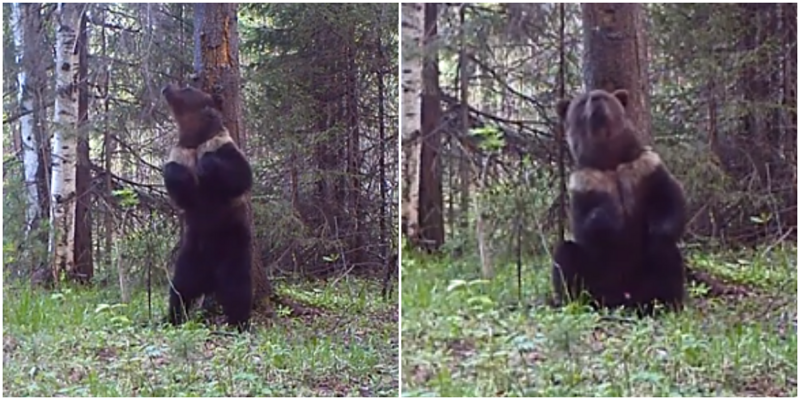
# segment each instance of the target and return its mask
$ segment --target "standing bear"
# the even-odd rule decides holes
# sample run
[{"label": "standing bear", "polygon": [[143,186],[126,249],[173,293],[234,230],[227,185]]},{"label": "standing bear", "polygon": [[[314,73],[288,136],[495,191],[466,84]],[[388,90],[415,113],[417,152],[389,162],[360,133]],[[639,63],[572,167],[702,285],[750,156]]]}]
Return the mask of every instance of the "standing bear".
[{"label": "standing bear", "polygon": [[685,293],[685,267],[678,244],[686,225],[686,202],[681,184],[670,173],[656,153],[642,144],[627,113],[628,91],[620,90],[610,93],[603,90],[593,90],[573,98],[559,101],[556,110],[564,126],[569,149],[576,167],[569,180],[571,227],[575,240],[562,242],[556,247],[552,278],[557,303],[562,303],[568,295],[571,300],[587,292],[595,307],[629,307],[645,314],[651,314],[657,302],[672,309],[682,309]]},{"label": "standing bear", "polygon": [[171,151],[163,170],[163,178],[169,197],[184,213],[186,223],[169,292],[169,321],[175,325],[181,324],[188,314],[190,305],[202,295],[213,295],[222,307],[228,323],[243,331],[248,328],[252,305],[251,258],[252,235],[246,213],[245,195],[252,187],[253,176],[250,165],[223,125],[220,99],[195,88],[180,88],[168,84],[162,92],[178,126],[178,143]]}]

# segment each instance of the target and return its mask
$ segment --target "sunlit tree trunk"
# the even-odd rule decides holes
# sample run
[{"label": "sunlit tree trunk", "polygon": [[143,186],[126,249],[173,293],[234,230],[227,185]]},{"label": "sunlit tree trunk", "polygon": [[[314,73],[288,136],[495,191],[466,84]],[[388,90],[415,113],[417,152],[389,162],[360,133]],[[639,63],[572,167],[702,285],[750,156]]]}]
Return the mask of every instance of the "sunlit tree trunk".
[{"label": "sunlit tree trunk", "polygon": [[406,234],[413,240],[418,236],[419,229],[418,218],[419,186],[413,183],[418,174],[419,166],[419,137],[421,130],[422,51],[424,16],[424,5],[420,3],[404,3],[401,5],[402,33],[402,113],[403,173],[403,189],[405,198],[402,209],[402,216]]},{"label": "sunlit tree trunk", "polygon": [[39,166],[38,149],[38,137],[34,131],[37,121],[35,121],[33,92],[29,80],[31,62],[26,58],[32,54],[25,52],[26,29],[30,28],[29,18],[33,18],[31,9],[39,6],[37,4],[30,4],[12,3],[11,24],[17,60],[20,68],[17,76],[18,90],[17,94],[19,105],[23,159],[25,186],[26,184],[26,233],[30,232],[41,213],[38,193],[36,185],[36,172]]},{"label": "sunlit tree trunk", "polygon": [[52,147],[52,200],[53,214],[51,228],[50,248],[53,254],[53,273],[57,281],[62,272],[70,272],[74,270],[74,244],[76,199],[76,160],[77,140],[78,94],[78,55],[75,49],[82,4],[68,3],[59,3],[57,10],[58,19],[56,37],[56,92],[54,121],[54,131]]},{"label": "sunlit tree trunk", "polygon": [[17,77],[20,120],[19,143],[23,162],[26,203],[25,220],[26,244],[23,259],[29,261],[31,277],[34,282],[41,280],[48,281],[46,250],[48,246],[48,230],[40,228],[46,225],[49,214],[49,187],[46,158],[48,145],[45,135],[45,100],[43,96],[47,85],[46,78],[46,63],[41,62],[41,53],[45,47],[40,10],[42,5],[38,3],[14,3],[12,7],[11,23],[19,71]]},{"label": "sunlit tree trunk", "polygon": [[[225,126],[236,143],[243,147],[242,116],[241,105],[239,59],[237,19],[238,4],[230,3],[195,3],[195,68],[201,81],[201,86],[204,91],[221,95],[223,99],[223,117]],[[251,273],[253,278],[254,292],[254,303],[257,307],[266,299],[272,297],[274,293],[261,259],[257,241],[253,240],[253,256]],[[255,232],[251,205],[249,199],[246,207],[251,227],[251,231]]]},{"label": "sunlit tree trunk", "polygon": [[582,3],[584,42],[584,82],[588,89],[603,89],[609,91],[625,89],[631,93],[629,112],[642,140],[646,143],[651,142],[651,120],[649,104],[649,93],[647,45],[644,14],[641,4],[631,3]]}]

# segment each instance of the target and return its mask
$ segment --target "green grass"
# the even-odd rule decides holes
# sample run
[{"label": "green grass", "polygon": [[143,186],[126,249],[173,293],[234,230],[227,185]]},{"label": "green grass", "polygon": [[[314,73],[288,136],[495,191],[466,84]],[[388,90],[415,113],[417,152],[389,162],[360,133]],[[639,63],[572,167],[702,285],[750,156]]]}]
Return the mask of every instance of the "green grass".
[{"label": "green grass", "polygon": [[[70,289],[54,292],[6,287],[3,293],[3,396],[172,396],[398,396],[397,297],[386,302],[379,298],[380,287],[373,283],[356,279],[344,279],[335,284],[280,285],[281,290],[319,308],[321,315],[299,319],[283,317],[270,320],[269,326],[255,324],[252,333],[240,335],[229,329],[193,321],[179,328],[148,324],[146,295],[139,295],[127,306],[118,304],[116,290]],[[161,320],[165,306],[163,296],[154,307],[154,320]]]},{"label": "green grass", "polygon": [[[402,391],[404,396],[712,396],[797,396],[797,343],[796,320],[797,288],[796,247],[749,254],[692,255],[690,262],[747,288],[749,294],[733,298],[691,298],[686,312],[639,320],[619,315],[600,315],[576,303],[559,310],[546,306],[543,301],[549,293],[549,274],[545,260],[524,266],[525,307],[519,307],[515,266],[502,266],[491,282],[478,279],[479,265],[476,261],[463,261],[425,256],[404,251],[402,270]],[[690,293],[702,293],[704,288],[692,287]]]}]

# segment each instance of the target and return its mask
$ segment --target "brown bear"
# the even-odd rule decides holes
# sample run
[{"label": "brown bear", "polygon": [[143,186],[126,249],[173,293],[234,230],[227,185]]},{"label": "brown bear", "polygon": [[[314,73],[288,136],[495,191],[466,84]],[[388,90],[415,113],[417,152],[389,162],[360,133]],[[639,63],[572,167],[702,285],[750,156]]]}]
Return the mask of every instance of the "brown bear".
[{"label": "brown bear", "polygon": [[678,244],[686,225],[686,202],[681,185],[666,168],[657,154],[642,144],[627,113],[628,91],[620,90],[610,93],[603,90],[594,90],[559,102],[555,108],[564,126],[569,149],[575,163],[575,170],[569,178],[571,229],[575,240],[560,243],[555,250],[552,277],[557,304],[563,302],[567,296],[573,299],[586,292],[594,306],[634,308],[641,313],[651,314],[657,302],[675,310],[682,307],[685,295],[685,267]]},{"label": "brown bear", "polygon": [[252,236],[246,210],[245,195],[252,188],[253,174],[250,164],[223,125],[220,100],[200,90],[189,87],[183,88],[168,84],[162,92],[178,126],[178,143],[171,151],[163,170],[163,178],[169,197],[184,213],[186,225],[169,290],[169,321],[176,326],[184,321],[192,304],[202,295],[212,295],[221,304],[228,323],[243,331],[248,328],[252,305],[251,258],[251,246]]}]

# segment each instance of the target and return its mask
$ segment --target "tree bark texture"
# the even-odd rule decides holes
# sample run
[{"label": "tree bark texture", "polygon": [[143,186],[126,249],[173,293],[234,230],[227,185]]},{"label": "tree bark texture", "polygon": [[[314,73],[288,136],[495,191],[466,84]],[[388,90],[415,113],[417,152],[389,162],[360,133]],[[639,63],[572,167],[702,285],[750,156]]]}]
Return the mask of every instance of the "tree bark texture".
[{"label": "tree bark texture", "polygon": [[41,55],[46,45],[42,28],[41,3],[13,3],[12,8],[12,16],[11,20],[17,61],[20,70],[17,77],[20,120],[19,143],[22,155],[26,200],[25,239],[39,243],[34,246],[26,246],[24,258],[30,261],[31,277],[48,278],[45,251],[48,245],[48,231],[41,226],[46,226],[50,213],[50,200],[48,162],[49,146],[45,133],[46,109],[44,95],[47,85],[46,67],[48,63],[41,62]]},{"label": "tree bark texture", "polygon": [[630,91],[629,113],[643,142],[650,143],[652,139],[649,92],[647,46],[644,13],[641,5],[633,3],[583,3],[582,8],[584,39],[584,82],[587,90],[602,89],[609,91],[624,89]]},{"label": "tree bark texture", "polygon": [[401,11],[402,27],[401,31],[402,59],[402,141],[403,145],[402,158],[403,191],[405,199],[402,203],[402,230],[412,241],[419,236],[418,212],[419,194],[419,186],[415,181],[419,173],[419,148],[421,144],[419,138],[421,131],[421,118],[422,60],[424,17],[424,5],[420,3],[403,3]]},{"label": "tree bark texture", "polygon": [[439,127],[441,119],[441,111],[439,87],[438,55],[433,45],[437,35],[437,24],[438,8],[436,4],[424,4],[424,18],[422,60],[421,130],[419,134],[413,139],[409,164],[411,176],[409,184],[409,203],[404,208],[408,216],[408,234],[412,243],[429,250],[437,250],[444,242],[443,202],[440,159],[439,159],[442,137]]},{"label": "tree bark texture", "polygon": [[[245,147],[241,130],[242,125],[241,121],[242,115],[241,109],[239,60],[237,16],[238,5],[225,3],[195,3],[195,65],[202,90],[222,96],[223,102],[223,122],[233,139],[241,148]],[[253,245],[252,275],[254,290],[254,304],[259,307],[264,300],[273,296],[274,292],[261,259],[257,241],[254,234]],[[247,212],[252,232],[256,233],[253,224],[252,206],[248,193]]]},{"label": "tree bark texture", "polygon": [[[12,9],[11,22],[13,34],[14,45],[16,49],[16,60],[19,65],[19,71],[17,75],[17,82],[18,86],[17,99],[19,104],[20,120],[20,133],[22,145],[24,174],[24,181],[26,188],[26,233],[32,230],[41,213],[38,191],[36,185],[36,173],[39,164],[38,151],[39,137],[34,132],[37,123],[34,109],[33,88],[30,81],[32,75],[30,70],[36,63],[31,59],[34,55],[26,51],[26,44],[30,47],[31,43],[26,42],[26,32],[32,28],[31,21],[35,17],[33,14],[39,5],[31,4],[12,3]],[[38,17],[38,11],[35,12]]]},{"label": "tree bark texture", "polygon": [[57,11],[58,20],[56,38],[56,91],[53,140],[52,147],[52,196],[53,214],[51,228],[50,248],[53,254],[53,273],[57,282],[61,273],[74,271],[74,246],[76,199],[76,160],[78,100],[78,55],[75,51],[80,15],[85,5],[72,3],[59,3]]},{"label": "tree bark texture", "polygon": [[88,54],[89,48],[87,26],[87,16],[85,11],[80,20],[78,40],[79,66],[78,127],[77,148],[76,185],[75,244],[75,270],[70,274],[70,278],[81,283],[89,283],[93,276],[92,221],[91,205],[92,185],[89,137],[88,112],[89,100],[88,77]]}]

